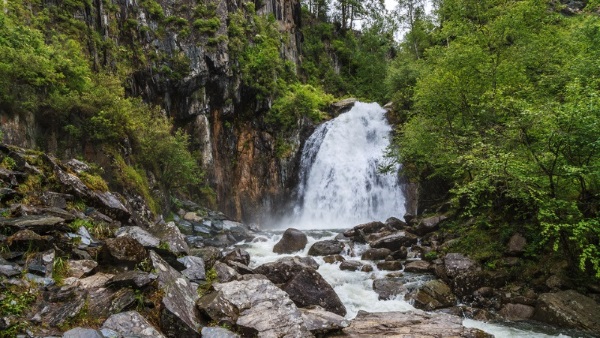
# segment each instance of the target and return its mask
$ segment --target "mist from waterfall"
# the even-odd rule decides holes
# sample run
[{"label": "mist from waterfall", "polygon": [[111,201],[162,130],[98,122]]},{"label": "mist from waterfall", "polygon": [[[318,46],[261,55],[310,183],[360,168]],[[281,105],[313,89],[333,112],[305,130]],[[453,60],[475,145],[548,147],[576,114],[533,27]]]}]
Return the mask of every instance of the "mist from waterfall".
[{"label": "mist from waterfall", "polygon": [[401,218],[405,214],[404,198],[398,178],[398,167],[395,163],[387,173],[381,173],[381,166],[389,164],[390,160],[385,158],[385,152],[389,144],[390,133],[392,129],[385,118],[385,110],[375,103],[365,103],[357,102],[351,110],[319,126],[306,142],[302,152],[298,192],[299,197],[290,225],[298,228],[309,229],[324,229],[349,228],[357,224],[377,220],[383,221],[392,216]]}]

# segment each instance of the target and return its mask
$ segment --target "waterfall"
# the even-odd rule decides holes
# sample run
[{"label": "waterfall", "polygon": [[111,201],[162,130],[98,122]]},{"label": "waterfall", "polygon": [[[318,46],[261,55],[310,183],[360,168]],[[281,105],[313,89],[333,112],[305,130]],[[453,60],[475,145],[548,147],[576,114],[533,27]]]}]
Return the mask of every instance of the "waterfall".
[{"label": "waterfall", "polygon": [[388,146],[391,129],[385,117],[385,111],[376,103],[363,103],[357,102],[351,110],[319,126],[306,142],[302,152],[298,192],[299,200],[294,209],[293,225],[299,228],[326,229],[349,228],[357,224],[377,220],[384,220],[392,216],[401,217],[405,214],[404,199],[398,179],[398,166],[394,165],[388,173],[382,173],[379,168],[388,162],[385,157],[385,151]]}]

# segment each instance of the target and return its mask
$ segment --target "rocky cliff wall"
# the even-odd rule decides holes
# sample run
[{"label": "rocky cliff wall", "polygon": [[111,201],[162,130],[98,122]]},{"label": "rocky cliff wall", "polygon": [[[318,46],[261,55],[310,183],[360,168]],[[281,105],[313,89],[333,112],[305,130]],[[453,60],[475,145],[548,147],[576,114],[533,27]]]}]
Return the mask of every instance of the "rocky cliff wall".
[{"label": "rocky cliff wall", "polygon": [[[304,139],[313,126],[307,120],[300,123],[297,131],[286,141],[293,147],[284,159],[276,155],[275,137],[266,131],[261,116],[271,105],[270,99],[259,100],[243,86],[228,44],[228,26],[232,14],[242,8],[249,9],[248,2],[237,0],[220,1],[216,0],[93,0],[73,9],[68,14],[86,26],[79,34],[96,69],[108,69],[116,72],[124,70],[130,74],[126,85],[127,93],[163,107],[164,113],[173,118],[177,127],[188,130],[194,150],[198,150],[210,184],[216,190],[218,207],[231,217],[248,222],[262,222],[265,215],[278,211],[291,193],[295,181],[298,152]],[[260,15],[273,15],[283,36],[280,49],[281,56],[294,65],[300,64],[300,4],[298,0],[258,0],[253,2],[256,13]],[[60,130],[45,130],[33,114],[25,116],[1,116],[6,143],[55,151],[59,143],[66,143]],[[68,8],[66,2],[61,0],[45,0],[39,9]],[[71,156],[84,150],[79,144],[69,144],[63,152]],[[199,20],[212,24],[208,30],[198,30]]]}]

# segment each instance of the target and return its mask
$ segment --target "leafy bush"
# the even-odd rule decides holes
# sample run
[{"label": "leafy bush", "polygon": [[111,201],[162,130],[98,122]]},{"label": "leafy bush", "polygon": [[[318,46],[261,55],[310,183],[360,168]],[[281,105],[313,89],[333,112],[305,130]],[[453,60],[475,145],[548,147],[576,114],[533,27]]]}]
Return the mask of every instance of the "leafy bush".
[{"label": "leafy bush", "polygon": [[325,93],[322,89],[307,85],[296,83],[289,86],[283,95],[275,100],[274,104],[265,117],[265,121],[273,126],[275,130],[278,130],[286,132],[292,130],[298,120],[302,117],[309,117],[313,122],[317,123],[327,118],[327,114],[323,111],[333,102],[333,96]]}]

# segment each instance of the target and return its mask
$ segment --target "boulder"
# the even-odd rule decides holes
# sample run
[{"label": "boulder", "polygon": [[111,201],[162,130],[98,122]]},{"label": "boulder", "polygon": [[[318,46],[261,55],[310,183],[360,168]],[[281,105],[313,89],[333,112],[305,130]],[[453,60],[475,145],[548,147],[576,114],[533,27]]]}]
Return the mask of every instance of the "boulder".
[{"label": "boulder", "polygon": [[206,267],[212,267],[215,263],[221,256],[221,252],[222,251],[217,248],[213,247],[206,247],[202,248],[192,249],[190,253],[191,255],[196,256],[202,258],[204,262]]},{"label": "boulder", "polygon": [[115,275],[109,282],[110,285],[118,287],[131,287],[135,288],[140,289],[157,279],[157,275],[154,274],[136,270],[132,270],[130,271],[126,271],[122,273]]},{"label": "boulder", "polygon": [[3,276],[9,278],[22,274],[22,268],[19,266],[15,264],[11,264],[7,262],[5,263],[0,263],[0,276]]},{"label": "boulder", "polygon": [[160,239],[164,243],[166,243],[170,251],[177,255],[187,255],[189,252],[189,248],[186,241],[184,236],[174,222],[170,222],[166,223],[162,220],[151,225],[148,228],[148,232]]},{"label": "boulder", "polygon": [[93,260],[68,260],[67,263],[67,277],[73,277],[80,278],[85,275],[89,273],[98,266],[97,262]]},{"label": "boulder", "polygon": [[318,306],[314,306],[309,308],[301,308],[302,316],[304,322],[308,330],[312,333],[318,335],[322,335],[342,329],[349,325],[349,321],[343,317],[328,311]]},{"label": "boulder", "polygon": [[331,104],[331,111],[333,112],[334,116],[337,116],[350,110],[358,100],[355,98],[348,98],[335,102]]},{"label": "boulder", "polygon": [[439,229],[439,223],[448,217],[444,215],[437,215],[429,217],[419,220],[417,223],[410,231],[420,236],[423,236]]},{"label": "boulder", "polygon": [[146,248],[158,248],[160,245],[160,240],[156,237],[145,230],[138,226],[126,226],[118,229],[115,234],[115,237],[131,237],[137,241]]},{"label": "boulder", "polygon": [[336,240],[323,240],[325,241],[320,241],[313,244],[309,250],[307,255],[314,256],[323,256],[340,254],[344,248],[344,244]]},{"label": "boulder", "polygon": [[124,336],[133,336],[141,338],[167,338],[155,328],[143,317],[137,311],[130,311],[112,315],[102,324],[102,329],[110,329]]},{"label": "boulder", "polygon": [[359,311],[357,318],[353,319],[349,327],[345,328],[342,333],[329,336],[332,337],[443,337],[458,337],[471,338],[476,337],[481,338],[494,337],[478,329],[466,328],[462,325],[463,317],[440,313],[391,312],[377,313],[371,313]]},{"label": "boulder", "polygon": [[408,227],[407,223],[395,217],[389,217],[385,222],[386,225],[391,228],[397,230],[403,230],[407,228]]},{"label": "boulder", "polygon": [[517,256],[523,254],[524,251],[527,244],[527,241],[525,237],[519,233],[515,233],[510,239],[507,245],[506,252],[509,255]]},{"label": "boulder", "polygon": [[104,336],[98,331],[94,329],[84,328],[78,327],[67,331],[63,334],[62,338],[104,338]]},{"label": "boulder", "polygon": [[390,226],[378,221],[374,221],[376,222],[371,222],[358,225],[348,230],[343,233],[345,237],[359,237],[356,239],[364,239],[365,236],[370,234],[377,233],[388,230],[390,230]]},{"label": "boulder", "polygon": [[247,266],[250,262],[250,254],[244,250],[239,248],[236,248],[236,249],[230,252],[224,256],[221,260],[222,261],[226,263],[230,261],[237,262]]},{"label": "boulder", "polygon": [[264,264],[254,269],[254,273],[264,275],[271,281],[276,284],[284,284],[297,274],[307,269],[311,269],[315,270],[318,269],[318,264],[310,257],[301,258],[297,256],[295,257],[285,257],[273,262]]},{"label": "boulder", "polygon": [[414,307],[428,311],[432,311],[436,309],[448,307],[455,305],[456,299],[449,286],[442,281],[438,280],[432,280],[425,283],[420,287],[418,288],[416,292],[409,296],[409,298],[414,300]]},{"label": "boulder", "polygon": [[105,318],[113,314],[121,312],[125,309],[132,306],[136,301],[136,294],[133,289],[127,288],[116,289],[114,288],[98,288],[96,289],[91,289],[86,300],[87,305],[87,315],[91,318]]},{"label": "boulder", "polygon": [[377,267],[379,270],[394,271],[400,270],[404,267],[400,261],[392,260],[394,261],[387,261],[379,262],[377,263]]},{"label": "boulder", "polygon": [[244,335],[264,337],[308,337],[312,336],[305,325],[301,313],[288,295],[268,280],[260,279],[254,279],[246,281],[237,281],[221,284],[217,283],[213,285],[216,291],[199,299],[196,306],[213,321],[229,323],[236,326]]},{"label": "boulder", "polygon": [[379,300],[386,300],[403,293],[407,291],[407,289],[404,285],[402,278],[393,278],[385,277],[373,281],[373,289],[379,296]]},{"label": "boulder", "polygon": [[339,255],[334,255],[324,256],[323,259],[325,263],[332,264],[337,262],[341,262],[345,261],[345,258],[342,256],[338,254]]},{"label": "boulder", "polygon": [[184,265],[185,265],[186,269],[180,272],[185,276],[191,281],[198,283],[205,280],[206,278],[204,261],[200,257],[192,256],[178,257],[178,261]]},{"label": "boulder", "polygon": [[448,253],[444,258],[445,275],[450,278],[453,278],[462,273],[470,271],[480,271],[481,269],[475,261],[459,253]]},{"label": "boulder", "polygon": [[148,255],[144,247],[136,240],[130,237],[118,237],[116,238],[110,238],[106,240],[102,250],[103,259],[107,264],[124,265],[131,268],[148,257]]},{"label": "boulder", "polygon": [[38,250],[46,250],[52,247],[52,244],[54,240],[52,236],[42,236],[33,231],[28,229],[23,229],[25,230],[20,230],[8,237],[6,241],[9,247],[13,250],[18,249],[25,250],[29,248],[35,248]]},{"label": "boulder", "polygon": [[290,254],[304,249],[307,243],[307,237],[304,233],[299,230],[293,228],[289,228],[283,233],[282,237],[274,247],[273,250],[274,253],[283,254]]},{"label": "boulder", "polygon": [[216,262],[213,267],[215,271],[217,276],[217,280],[221,283],[226,283],[231,281],[236,280],[239,278],[239,273],[231,267],[221,262]]},{"label": "boulder", "polygon": [[203,338],[240,338],[240,335],[234,333],[224,328],[218,327],[203,327],[201,331],[201,334]]},{"label": "boulder", "polygon": [[379,238],[369,242],[370,246],[373,248],[386,248],[392,251],[397,251],[403,246],[410,246],[418,242],[417,236],[405,231],[398,231],[398,232]]},{"label": "boulder", "polygon": [[503,306],[499,312],[501,316],[508,320],[515,321],[527,320],[531,318],[534,314],[535,308],[532,306],[521,304],[508,303]]},{"label": "boulder", "polygon": [[572,290],[567,290],[554,293],[549,293],[541,294],[538,299],[534,314],[533,319],[555,325],[584,330],[592,332],[596,334],[600,334],[600,316],[597,315],[600,313],[600,305],[592,299],[577,292]]},{"label": "boulder", "polygon": [[0,227],[8,227],[16,229],[27,229],[42,233],[48,232],[56,229],[56,227],[65,222],[65,219],[60,217],[45,215],[27,215],[19,217],[8,219],[0,219]]},{"label": "boulder", "polygon": [[404,272],[420,273],[424,273],[431,272],[432,270],[431,264],[429,262],[422,260],[418,260],[416,261],[408,262],[405,266]]},{"label": "boulder", "polygon": [[200,337],[199,333],[200,325],[198,321],[195,305],[198,295],[195,287],[180,273],[170,266],[159,255],[150,250],[150,257],[158,276],[159,288],[165,291],[162,300],[162,309],[160,319],[160,326],[162,331],[168,336],[187,337]]},{"label": "boulder", "polygon": [[359,271],[364,265],[362,262],[353,260],[347,260],[343,262],[339,265],[340,270],[353,271]]},{"label": "boulder", "polygon": [[79,281],[79,285],[84,289],[89,289],[102,287],[106,285],[114,276],[115,275],[103,273],[97,273],[93,275],[85,278],[84,278]]},{"label": "boulder", "polygon": [[280,288],[287,293],[297,306],[301,307],[305,307],[313,305],[318,305],[329,311],[342,316],[346,316],[346,309],[339,297],[331,286],[316,270],[309,268],[297,274]]},{"label": "boulder", "polygon": [[369,249],[368,249],[362,254],[361,259],[364,260],[384,260],[387,256],[391,254],[393,252],[389,249],[385,248],[371,248]]}]

